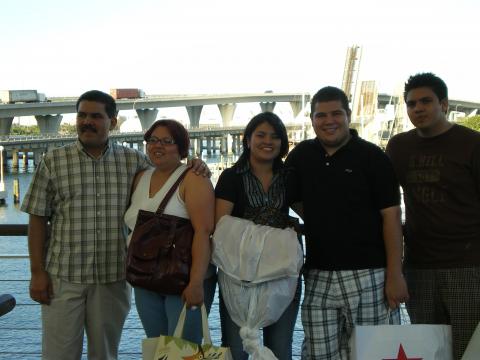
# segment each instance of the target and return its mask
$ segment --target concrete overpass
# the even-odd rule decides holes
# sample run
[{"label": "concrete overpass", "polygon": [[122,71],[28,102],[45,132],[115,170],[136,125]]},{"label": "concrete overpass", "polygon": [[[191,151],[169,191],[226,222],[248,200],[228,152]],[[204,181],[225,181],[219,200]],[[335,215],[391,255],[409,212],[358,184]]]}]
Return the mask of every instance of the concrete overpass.
[{"label": "concrete overpass", "polygon": [[[480,102],[474,102],[461,100],[449,99],[449,112],[452,111],[464,112],[467,115],[476,110],[480,112]],[[403,99],[398,99],[399,98],[388,94],[383,93],[378,95],[378,108],[383,109],[386,105],[390,103],[394,104],[398,104],[400,100],[403,102]]]},{"label": "concrete overpass", "polygon": [[[254,94],[230,94],[208,95],[161,95],[135,99],[116,101],[118,110],[136,110],[144,131],[156,120],[159,108],[185,106],[190,120],[190,128],[198,128],[202,109],[204,105],[217,105],[221,114],[224,127],[230,127],[237,103],[259,102],[261,107],[262,111],[273,111],[277,102],[289,102],[292,108],[294,116],[298,115],[302,108],[310,99],[310,94],[294,93],[258,93]],[[57,132],[62,119],[62,114],[75,113],[76,100],[72,100],[37,103],[0,104],[0,135],[9,135],[14,116],[35,116],[40,129],[41,133],[53,133]]]}]

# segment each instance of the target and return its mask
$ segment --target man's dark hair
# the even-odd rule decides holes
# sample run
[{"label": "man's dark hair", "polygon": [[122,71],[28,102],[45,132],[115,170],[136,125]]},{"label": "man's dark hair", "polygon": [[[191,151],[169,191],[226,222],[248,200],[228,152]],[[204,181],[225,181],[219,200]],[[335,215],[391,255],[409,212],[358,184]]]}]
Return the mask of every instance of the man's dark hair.
[{"label": "man's dark hair", "polygon": [[263,112],[254,116],[247,125],[244,131],[242,145],[243,143],[243,151],[235,166],[242,166],[250,159],[250,150],[248,146],[248,141],[257,127],[264,123],[270,124],[273,128],[277,136],[280,138],[281,142],[279,155],[274,160],[273,168],[276,168],[282,164],[282,159],[288,152],[289,143],[288,140],[288,135],[285,126],[280,118],[275,114],[271,112]]},{"label": "man's dark hair", "polygon": [[109,118],[114,118],[117,114],[116,104],[114,98],[108,94],[97,90],[91,90],[82,94],[78,99],[76,103],[76,111],[78,111],[80,102],[83,101],[90,101],[97,102],[101,103],[105,105],[105,110]]},{"label": "man's dark hair", "polygon": [[423,87],[427,87],[431,89],[436,95],[440,101],[448,98],[448,91],[447,86],[444,81],[433,73],[428,72],[426,73],[419,73],[409,77],[408,81],[405,83],[404,92],[404,100],[406,101],[407,96],[409,91],[419,88]]},{"label": "man's dark hair", "polygon": [[341,102],[343,108],[346,112],[349,117],[351,114],[351,110],[349,107],[348,99],[344,91],[338,88],[332,86],[328,86],[319,90],[311,99],[311,110],[310,117],[313,118],[314,111],[315,109],[315,105],[320,102],[339,101]]}]

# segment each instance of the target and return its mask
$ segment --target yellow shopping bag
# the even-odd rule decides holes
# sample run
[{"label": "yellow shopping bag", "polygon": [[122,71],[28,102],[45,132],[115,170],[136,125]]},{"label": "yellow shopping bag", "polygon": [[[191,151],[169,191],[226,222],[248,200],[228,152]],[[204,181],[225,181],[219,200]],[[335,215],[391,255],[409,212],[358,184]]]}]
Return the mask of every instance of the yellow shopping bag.
[{"label": "yellow shopping bag", "polygon": [[154,338],[148,338],[143,340],[142,345],[142,355],[143,360],[195,360],[199,359],[206,360],[232,360],[231,354],[229,349],[224,347],[220,347],[212,345],[208,324],[208,320],[206,310],[203,304],[201,308],[202,316],[202,328],[204,341],[203,344],[196,344],[180,338],[182,337],[186,314],[186,307],[184,306],[181,313],[173,336],[162,336]]}]

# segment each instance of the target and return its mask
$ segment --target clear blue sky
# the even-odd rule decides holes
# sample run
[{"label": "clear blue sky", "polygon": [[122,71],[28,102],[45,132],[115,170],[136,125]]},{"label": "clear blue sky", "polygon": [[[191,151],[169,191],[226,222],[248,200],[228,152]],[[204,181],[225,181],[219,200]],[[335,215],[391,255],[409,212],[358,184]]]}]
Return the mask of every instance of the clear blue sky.
[{"label": "clear blue sky", "polygon": [[76,95],[93,88],[104,90],[115,87],[135,87],[144,89],[147,94],[184,93],[261,92],[265,90],[313,92],[325,85],[341,85],[347,46],[357,44],[364,47],[360,79],[377,81],[380,91],[390,93],[411,74],[422,71],[433,71],[448,83],[451,98],[480,101],[480,72],[478,68],[480,51],[480,27],[476,24],[480,11],[480,1],[472,0],[440,1],[405,1],[277,0],[193,0],[189,1],[175,0],[87,0],[79,1],[57,0],[4,0],[0,9],[1,48],[0,89],[36,89],[50,96]]}]

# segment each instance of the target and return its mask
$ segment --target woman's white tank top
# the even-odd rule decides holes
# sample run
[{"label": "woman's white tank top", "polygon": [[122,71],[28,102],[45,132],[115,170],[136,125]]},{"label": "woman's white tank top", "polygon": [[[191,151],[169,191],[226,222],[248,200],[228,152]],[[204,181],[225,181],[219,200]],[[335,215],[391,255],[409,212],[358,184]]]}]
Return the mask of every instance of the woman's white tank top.
[{"label": "woman's white tank top", "polygon": [[[172,173],[166,182],[158,192],[152,197],[149,196],[151,178],[155,169],[150,169],[146,170],[139,181],[136,188],[131,197],[131,203],[124,216],[124,221],[132,232],[136,222],[139,209],[155,212],[168,191],[175,182],[184,171],[186,169],[186,165],[182,164]],[[189,216],[184,201],[181,199],[178,187],[166,206],[164,213],[167,214],[189,219]],[[127,239],[127,247],[131,238],[131,232]]]}]

